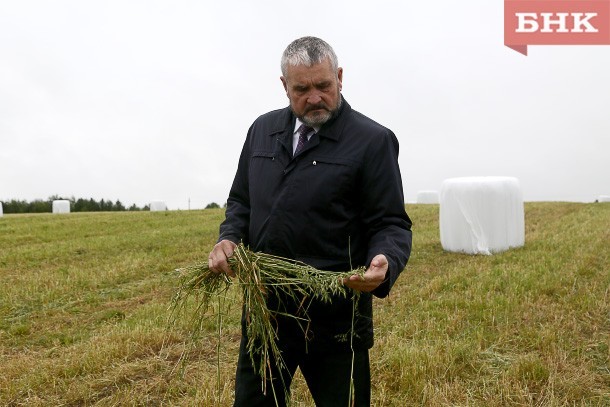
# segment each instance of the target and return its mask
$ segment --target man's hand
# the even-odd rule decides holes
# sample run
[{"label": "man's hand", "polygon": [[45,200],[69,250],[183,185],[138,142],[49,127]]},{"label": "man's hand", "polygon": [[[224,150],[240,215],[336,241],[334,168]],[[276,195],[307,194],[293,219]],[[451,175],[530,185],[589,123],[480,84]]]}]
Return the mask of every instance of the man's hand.
[{"label": "man's hand", "polygon": [[228,240],[222,240],[214,246],[213,250],[209,253],[208,264],[209,268],[212,272],[219,273],[224,273],[230,276],[230,277],[234,277],[235,275],[234,271],[229,267],[228,262],[228,258],[232,256],[235,249],[237,245],[233,242]]},{"label": "man's hand", "polygon": [[385,279],[388,268],[388,262],[385,255],[379,254],[373,258],[369,267],[365,272],[363,276],[357,275],[353,275],[343,280],[344,285],[358,291],[370,292],[377,288]]}]

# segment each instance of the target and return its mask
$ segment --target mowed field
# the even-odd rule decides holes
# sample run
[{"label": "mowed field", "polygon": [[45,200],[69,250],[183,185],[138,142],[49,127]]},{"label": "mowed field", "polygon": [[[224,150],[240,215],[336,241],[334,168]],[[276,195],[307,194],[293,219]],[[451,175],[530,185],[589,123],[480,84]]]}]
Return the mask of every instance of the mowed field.
[{"label": "mowed field", "polygon": [[[235,286],[224,300],[221,329],[215,316],[210,317],[184,365],[179,358],[192,342],[186,321],[169,326],[169,305],[179,283],[174,269],[206,260],[225,212],[220,209],[192,211],[6,215],[0,219],[0,406],[230,406],[239,334],[240,294]],[[610,203],[525,203],[526,246],[488,257],[443,252],[439,239],[438,205],[407,205],[407,210],[414,221],[414,245],[411,259],[388,299],[375,300],[376,344],[371,351],[374,406],[610,406]],[[293,388],[293,406],[314,405],[298,372]]]}]

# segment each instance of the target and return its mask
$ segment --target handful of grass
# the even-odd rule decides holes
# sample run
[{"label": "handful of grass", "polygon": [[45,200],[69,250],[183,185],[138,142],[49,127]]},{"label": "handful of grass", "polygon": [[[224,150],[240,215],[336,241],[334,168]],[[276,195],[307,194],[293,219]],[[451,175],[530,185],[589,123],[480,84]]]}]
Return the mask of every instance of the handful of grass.
[{"label": "handful of grass", "polygon": [[[236,247],[233,256],[228,260],[237,277],[232,280],[222,273],[218,274],[209,270],[207,262],[178,269],[181,274],[180,286],[172,301],[174,319],[180,310],[184,309],[190,297],[195,297],[196,307],[192,322],[193,335],[197,335],[202,328],[202,322],[211,305],[213,299],[222,297],[232,284],[238,284],[242,291],[246,317],[246,326],[248,339],[247,348],[254,366],[258,367],[261,377],[265,380],[272,370],[270,364],[274,361],[279,369],[285,366],[276,342],[277,334],[274,324],[275,312],[268,308],[266,298],[268,292],[272,291],[277,294],[283,294],[283,298],[296,301],[300,298],[313,298],[329,303],[334,296],[346,297],[351,294],[355,302],[358,293],[344,287],[343,279],[355,274],[364,274],[364,267],[344,272],[321,271],[303,263],[264,253],[254,253],[241,244]],[[302,325],[308,322],[306,311],[304,315],[286,315],[297,319]]]}]

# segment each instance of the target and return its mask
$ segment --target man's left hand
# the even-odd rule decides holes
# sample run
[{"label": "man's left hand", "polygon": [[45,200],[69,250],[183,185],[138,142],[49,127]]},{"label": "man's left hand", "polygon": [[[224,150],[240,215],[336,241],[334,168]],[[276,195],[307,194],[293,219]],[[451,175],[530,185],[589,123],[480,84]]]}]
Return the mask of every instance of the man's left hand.
[{"label": "man's left hand", "polygon": [[358,291],[370,292],[377,288],[385,279],[388,268],[388,262],[385,255],[379,254],[373,258],[369,267],[365,272],[364,275],[353,275],[343,280],[344,285]]}]

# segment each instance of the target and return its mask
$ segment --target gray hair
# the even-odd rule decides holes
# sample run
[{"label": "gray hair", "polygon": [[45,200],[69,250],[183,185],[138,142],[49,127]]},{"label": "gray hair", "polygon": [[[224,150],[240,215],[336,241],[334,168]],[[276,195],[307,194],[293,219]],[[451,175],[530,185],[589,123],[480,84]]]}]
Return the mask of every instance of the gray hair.
[{"label": "gray hair", "polygon": [[333,72],[338,72],[338,59],[334,51],[330,45],[321,39],[316,37],[307,36],[295,40],[289,44],[282,55],[281,64],[282,75],[287,76],[287,66],[305,65],[309,67],[315,64],[323,62],[327,57],[330,61]]}]

